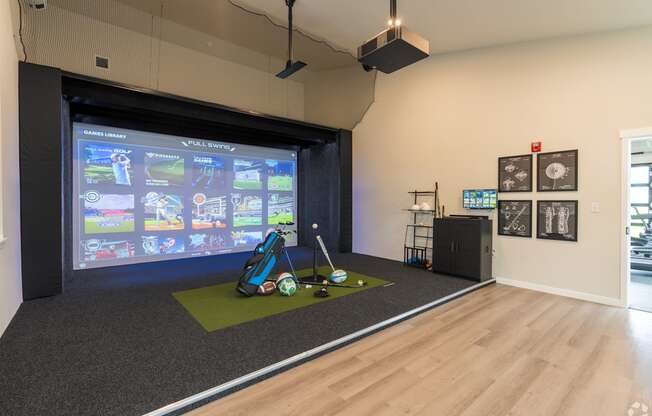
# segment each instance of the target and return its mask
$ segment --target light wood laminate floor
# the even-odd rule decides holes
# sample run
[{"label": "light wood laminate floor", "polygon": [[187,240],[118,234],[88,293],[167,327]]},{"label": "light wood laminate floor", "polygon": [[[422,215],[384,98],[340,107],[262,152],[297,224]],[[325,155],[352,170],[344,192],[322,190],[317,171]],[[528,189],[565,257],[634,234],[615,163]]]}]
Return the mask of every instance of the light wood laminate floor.
[{"label": "light wood laminate floor", "polygon": [[207,405],[190,413],[194,416],[223,415],[447,415],[546,415],[627,415],[632,404],[639,403],[633,414],[642,415],[642,407],[652,405],[652,314],[616,308],[500,285],[492,285],[473,293]]}]

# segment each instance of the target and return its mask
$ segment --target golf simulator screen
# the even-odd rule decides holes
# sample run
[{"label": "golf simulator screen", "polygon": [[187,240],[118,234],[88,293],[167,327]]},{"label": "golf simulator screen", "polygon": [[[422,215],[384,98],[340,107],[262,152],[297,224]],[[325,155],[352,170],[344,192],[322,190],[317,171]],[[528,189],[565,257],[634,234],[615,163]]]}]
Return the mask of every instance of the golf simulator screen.
[{"label": "golf simulator screen", "polygon": [[[296,222],[297,154],[287,150],[219,142],[80,123],[73,123],[73,255],[74,270],[228,253],[252,250],[279,222]],[[296,246],[296,234],[290,234],[286,246]]]}]

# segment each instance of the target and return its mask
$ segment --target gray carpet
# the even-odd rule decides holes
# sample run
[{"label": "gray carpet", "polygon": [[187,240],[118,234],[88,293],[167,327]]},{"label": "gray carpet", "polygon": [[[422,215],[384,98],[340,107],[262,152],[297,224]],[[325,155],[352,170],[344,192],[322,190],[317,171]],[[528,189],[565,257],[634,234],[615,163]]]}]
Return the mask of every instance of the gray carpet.
[{"label": "gray carpet", "polygon": [[[29,415],[140,415],[338,338],[475,284],[471,281],[433,274],[427,271],[404,266],[397,262],[356,254],[334,255],[334,262],[339,267],[396,282],[392,287],[381,287],[207,334],[170,294],[175,291],[236,280],[240,266],[213,272],[207,267],[203,277],[189,279],[174,273],[146,273],[111,279],[101,273],[85,280],[68,283],[65,295],[23,303],[0,343],[0,415]],[[290,250],[298,268],[311,267],[311,251],[298,248]],[[229,264],[242,264],[249,254],[228,255]]]}]

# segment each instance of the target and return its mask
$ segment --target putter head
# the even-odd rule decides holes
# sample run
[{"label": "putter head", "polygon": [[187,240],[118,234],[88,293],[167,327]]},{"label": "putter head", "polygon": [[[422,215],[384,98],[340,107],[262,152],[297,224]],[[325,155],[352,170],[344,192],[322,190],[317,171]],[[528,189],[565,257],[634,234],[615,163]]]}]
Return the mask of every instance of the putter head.
[{"label": "putter head", "polygon": [[307,65],[307,64],[301,61],[295,61],[293,64],[291,61],[287,61],[285,69],[276,74],[276,78],[277,77],[281,79],[284,79],[290,76],[296,72],[300,70]]}]

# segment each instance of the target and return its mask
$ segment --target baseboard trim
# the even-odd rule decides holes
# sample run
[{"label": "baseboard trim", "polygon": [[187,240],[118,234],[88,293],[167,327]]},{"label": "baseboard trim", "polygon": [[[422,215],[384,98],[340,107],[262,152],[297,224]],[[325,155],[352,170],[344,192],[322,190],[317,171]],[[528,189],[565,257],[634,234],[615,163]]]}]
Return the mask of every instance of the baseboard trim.
[{"label": "baseboard trim", "polygon": [[271,374],[305,361],[309,358],[315,358],[324,353],[330,351],[378,331],[458,298],[464,295],[496,282],[494,278],[474,285],[403,313],[320,346],[288,358],[284,360],[204,391],[148,413],[143,416],[163,416],[182,411],[193,405],[234,389],[240,386],[262,378],[266,375]]},{"label": "baseboard trim", "polygon": [[602,296],[566,289],[517,280],[507,278],[495,277],[496,283],[511,286],[562,296],[590,302],[619,307],[625,307],[621,299]]}]

